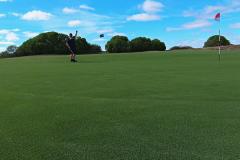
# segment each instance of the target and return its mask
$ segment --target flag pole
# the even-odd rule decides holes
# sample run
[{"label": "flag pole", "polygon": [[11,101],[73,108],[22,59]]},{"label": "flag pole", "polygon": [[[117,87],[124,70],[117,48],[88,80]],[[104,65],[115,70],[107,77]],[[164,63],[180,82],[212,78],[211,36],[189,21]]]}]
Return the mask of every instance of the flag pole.
[{"label": "flag pole", "polygon": [[219,38],[218,51],[219,63],[221,60],[221,15],[220,11],[217,15],[216,13],[215,20],[216,21],[220,22],[219,23]]},{"label": "flag pole", "polygon": [[218,51],[219,63],[221,60],[221,12],[219,12],[216,16],[216,20],[218,20],[219,24],[219,42]]},{"label": "flag pole", "polygon": [[219,63],[221,60],[221,30],[219,26],[219,42],[218,51]]},{"label": "flag pole", "polygon": [[[221,60],[221,33],[220,24],[219,26],[219,48],[218,46],[219,53],[218,51],[219,57],[219,63]],[[219,21],[219,23],[220,23],[220,22]]]}]

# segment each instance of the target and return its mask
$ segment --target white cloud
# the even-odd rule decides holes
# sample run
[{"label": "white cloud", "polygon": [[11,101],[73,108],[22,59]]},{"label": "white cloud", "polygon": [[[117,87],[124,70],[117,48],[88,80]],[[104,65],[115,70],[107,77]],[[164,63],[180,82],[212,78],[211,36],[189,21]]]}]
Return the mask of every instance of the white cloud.
[{"label": "white cloud", "polygon": [[82,20],[72,20],[68,22],[68,26],[70,27],[74,27],[81,26],[87,28],[95,28],[96,27],[96,23],[92,21]]},{"label": "white cloud", "polygon": [[197,20],[192,22],[184,24],[183,25],[179,27],[174,27],[176,28],[172,27],[169,27],[165,30],[169,32],[173,31],[188,30],[200,28],[203,28],[208,27],[212,25],[212,23],[211,23],[207,20]]},{"label": "white cloud", "polygon": [[117,32],[113,32],[106,35],[111,36],[118,36],[116,35],[121,36],[126,36],[126,34],[125,33]]},{"label": "white cloud", "polygon": [[205,20],[196,20],[196,21],[184,24],[183,27],[185,29],[191,29],[200,28],[207,27],[211,26],[211,23],[209,21]]},{"label": "white cloud", "polygon": [[136,14],[128,17],[127,20],[130,21],[149,21],[160,20],[161,19],[159,15],[144,13],[140,13],[142,14]]},{"label": "white cloud", "polygon": [[80,32],[84,32],[85,34],[96,33],[106,33],[111,31],[108,31],[112,29],[112,22],[108,21],[112,18],[110,17],[90,12],[81,10],[80,11],[79,9],[78,14],[69,16],[67,19],[68,20],[67,25],[69,27],[77,27],[81,26],[80,31]]},{"label": "white cloud", "polygon": [[231,23],[230,28],[236,29],[240,29],[240,23],[234,23],[236,24],[232,24]]},{"label": "white cloud", "polygon": [[14,16],[16,17],[20,17],[22,15],[19,13],[14,12],[10,14]]},{"label": "white cloud", "polygon": [[[51,21],[49,21],[45,22],[42,30],[48,30],[52,31],[53,30],[60,31],[64,33],[67,33],[72,32],[72,29],[76,29],[79,30],[79,34],[82,36],[86,36],[91,34],[105,34],[115,32],[114,28],[119,27],[123,24],[123,20],[125,24],[125,22],[122,17],[113,17],[115,18],[106,15],[98,14],[94,12],[89,12],[88,10],[84,10],[79,8],[68,8],[67,11],[65,6],[65,11],[67,13],[72,13],[76,10],[77,10],[77,14],[70,14],[62,15],[64,14],[59,15],[55,15],[55,18],[51,19]],[[62,8],[62,13],[64,9],[64,8]]]},{"label": "white cloud", "polygon": [[143,4],[141,5],[140,6],[141,10],[142,8],[143,13],[140,13],[132,15],[127,17],[127,21],[142,21],[140,22],[149,21],[153,21],[160,20],[161,18],[161,16],[156,13],[161,11],[162,11],[162,10],[164,6],[162,3],[152,0],[145,0]]},{"label": "white cloud", "polygon": [[240,1],[238,0],[230,0],[232,1],[228,4],[221,6],[222,7],[221,12],[224,13],[229,13],[240,12]]},{"label": "white cloud", "polygon": [[16,33],[12,32],[9,32],[6,36],[6,40],[9,41],[15,41],[19,40],[19,38]]},{"label": "white cloud", "polygon": [[66,8],[63,8],[62,12],[66,14],[70,14],[77,13],[79,11],[77,9],[65,7]]},{"label": "white cloud", "polygon": [[27,38],[32,38],[38,35],[39,33],[27,31],[22,33],[25,34],[23,35]]},{"label": "white cloud", "polygon": [[21,30],[17,28],[16,28],[14,29],[13,29],[10,31],[17,32]]},{"label": "white cloud", "polygon": [[5,36],[5,40],[8,41],[15,41],[19,40],[19,39],[18,35],[14,32],[18,32],[19,30],[20,29],[15,29],[9,30],[3,29],[1,30],[0,31],[0,35],[1,35]]},{"label": "white cloud", "polygon": [[110,33],[113,32],[113,29],[103,29],[101,30],[97,30],[97,33],[100,34]]},{"label": "white cloud", "polygon": [[12,45],[16,43],[12,42],[0,41],[0,45]]},{"label": "white cloud", "polygon": [[87,5],[80,5],[79,8],[81,9],[94,11],[96,9]]},{"label": "white cloud", "polygon": [[167,27],[166,30],[168,32],[176,31],[183,30],[183,28],[179,27]]},{"label": "white cloud", "polygon": [[204,13],[207,14],[217,13],[218,12],[224,9],[224,7],[222,6],[206,6],[204,9]]},{"label": "white cloud", "polygon": [[7,16],[5,15],[7,14],[4,14],[0,13],[0,18]]},{"label": "white cloud", "polygon": [[[65,14],[73,14],[78,12],[81,10],[73,8],[66,7],[64,8],[63,8],[62,12]],[[80,5],[79,8],[83,10],[94,11],[95,9],[87,5]]]},{"label": "white cloud", "polygon": [[224,15],[231,13],[233,13],[240,12],[240,1],[238,0],[229,0],[228,3],[221,5],[210,5],[206,6],[203,8],[199,10],[192,10],[194,9],[184,11],[183,14],[184,17],[193,17],[203,19],[213,19],[215,15],[219,12],[220,12]]},{"label": "white cloud", "polygon": [[11,2],[13,0],[0,0],[0,2]]},{"label": "white cloud", "polygon": [[81,23],[81,21],[79,20],[71,20],[73,21],[69,21],[68,24],[69,27],[75,27],[80,25]]},{"label": "white cloud", "polygon": [[5,29],[1,29],[3,30],[0,30],[0,35],[9,33],[10,31]]},{"label": "white cloud", "polygon": [[201,10],[188,10],[184,11],[182,15],[184,16],[182,17],[194,17],[198,19],[213,19],[216,14],[222,10],[222,6],[207,6]]},{"label": "white cloud", "polygon": [[164,6],[162,3],[152,0],[146,0],[141,7],[143,10],[144,11],[147,13],[153,13],[158,12],[162,10]]},{"label": "white cloud", "polygon": [[34,11],[30,11],[24,14],[22,17],[23,20],[34,21],[44,21],[49,20],[52,16],[52,14],[50,13],[45,12],[38,10],[32,10]]},{"label": "white cloud", "polygon": [[195,21],[181,25],[180,27],[169,27],[165,29],[169,32],[173,31],[188,30],[200,28],[205,28],[210,26],[213,24],[209,21],[211,20],[213,21],[215,16],[218,12],[225,13],[229,12],[230,10],[230,8],[234,8],[238,5],[239,5],[240,8],[240,3],[236,5],[235,4],[234,6],[232,2],[236,0],[230,0],[231,2],[231,3],[224,5],[217,5],[213,6],[209,5],[199,10],[195,10],[193,9],[184,11],[182,15],[184,16],[182,17],[192,17],[196,19]]},{"label": "white cloud", "polygon": [[103,38],[96,38],[98,39],[94,39],[91,41],[96,42],[103,42],[107,40]]}]

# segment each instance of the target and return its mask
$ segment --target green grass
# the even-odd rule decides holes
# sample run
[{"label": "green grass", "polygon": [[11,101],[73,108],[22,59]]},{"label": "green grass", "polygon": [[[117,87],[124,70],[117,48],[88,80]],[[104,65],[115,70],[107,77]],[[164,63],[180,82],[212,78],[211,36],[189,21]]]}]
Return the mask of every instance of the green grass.
[{"label": "green grass", "polygon": [[240,156],[240,78],[239,70],[240,66],[240,54],[236,52],[225,52],[222,57],[222,63],[218,62],[217,52],[211,51],[177,51],[179,52],[127,54],[78,56],[80,62],[76,64],[69,63],[67,56],[39,56],[5,59],[0,59],[0,160],[196,160],[238,160]]}]

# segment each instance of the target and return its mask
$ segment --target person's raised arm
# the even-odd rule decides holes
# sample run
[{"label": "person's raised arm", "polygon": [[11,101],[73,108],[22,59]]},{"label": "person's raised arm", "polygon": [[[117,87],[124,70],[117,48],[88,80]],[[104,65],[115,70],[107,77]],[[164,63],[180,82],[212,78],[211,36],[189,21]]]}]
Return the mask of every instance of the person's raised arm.
[{"label": "person's raised arm", "polygon": [[78,31],[76,31],[75,38],[76,40],[78,33]]}]

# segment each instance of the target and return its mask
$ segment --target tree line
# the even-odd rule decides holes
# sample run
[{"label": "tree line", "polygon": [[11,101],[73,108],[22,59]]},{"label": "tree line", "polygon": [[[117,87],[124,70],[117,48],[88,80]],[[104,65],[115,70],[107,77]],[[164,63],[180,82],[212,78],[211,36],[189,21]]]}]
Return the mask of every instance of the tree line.
[{"label": "tree line", "polygon": [[[13,46],[9,46],[6,51],[1,54],[3,56],[20,56],[39,55],[49,54],[52,55],[65,55],[69,53],[69,51],[67,47],[66,46],[66,40],[68,36],[67,35],[55,32],[48,32],[46,33],[42,33],[37,36],[26,41],[19,47]],[[90,44],[85,38],[77,37],[76,39],[77,51],[78,53],[83,54],[91,54],[98,53],[102,51],[100,46],[94,44]],[[11,52],[9,50],[10,48]]]},{"label": "tree line", "polygon": [[115,36],[109,41],[108,41],[105,47],[108,53],[117,53],[130,52],[134,52],[153,51],[164,51],[166,50],[166,46],[165,43],[157,39],[152,40],[148,38],[144,37],[138,37],[130,41],[129,40],[126,36]]},{"label": "tree line", "polygon": [[[68,36],[67,35],[55,32],[50,32],[46,33],[43,33],[33,38],[28,40],[21,45],[15,52],[16,56],[38,55],[48,54],[57,55],[64,55],[69,53],[68,49],[66,46],[66,40]],[[85,53],[89,54],[101,52],[101,48],[100,46],[88,43],[85,38],[78,37],[76,38],[77,52],[80,53]]]},{"label": "tree line", "polygon": [[[0,57],[12,57],[18,56],[41,55],[48,54],[53,55],[65,55],[69,53],[68,49],[65,44],[66,42],[67,35],[55,32],[49,32],[43,33],[37,36],[26,41],[19,47],[13,45],[8,47],[6,51],[0,53]],[[106,51],[109,53],[118,53],[133,52],[156,51],[166,51],[166,44],[158,39],[151,40],[150,38],[142,37],[138,37],[130,40],[125,36],[114,36],[109,40],[105,46]],[[90,54],[101,53],[102,51],[100,46],[94,44],[90,44],[85,38],[77,37],[76,41],[77,51],[78,54]],[[219,45],[224,46],[231,45],[230,41],[223,36],[222,35],[219,44],[219,35],[213,35],[204,43],[204,47],[214,47]],[[169,50],[188,49],[192,49],[192,46],[174,46]]]}]

